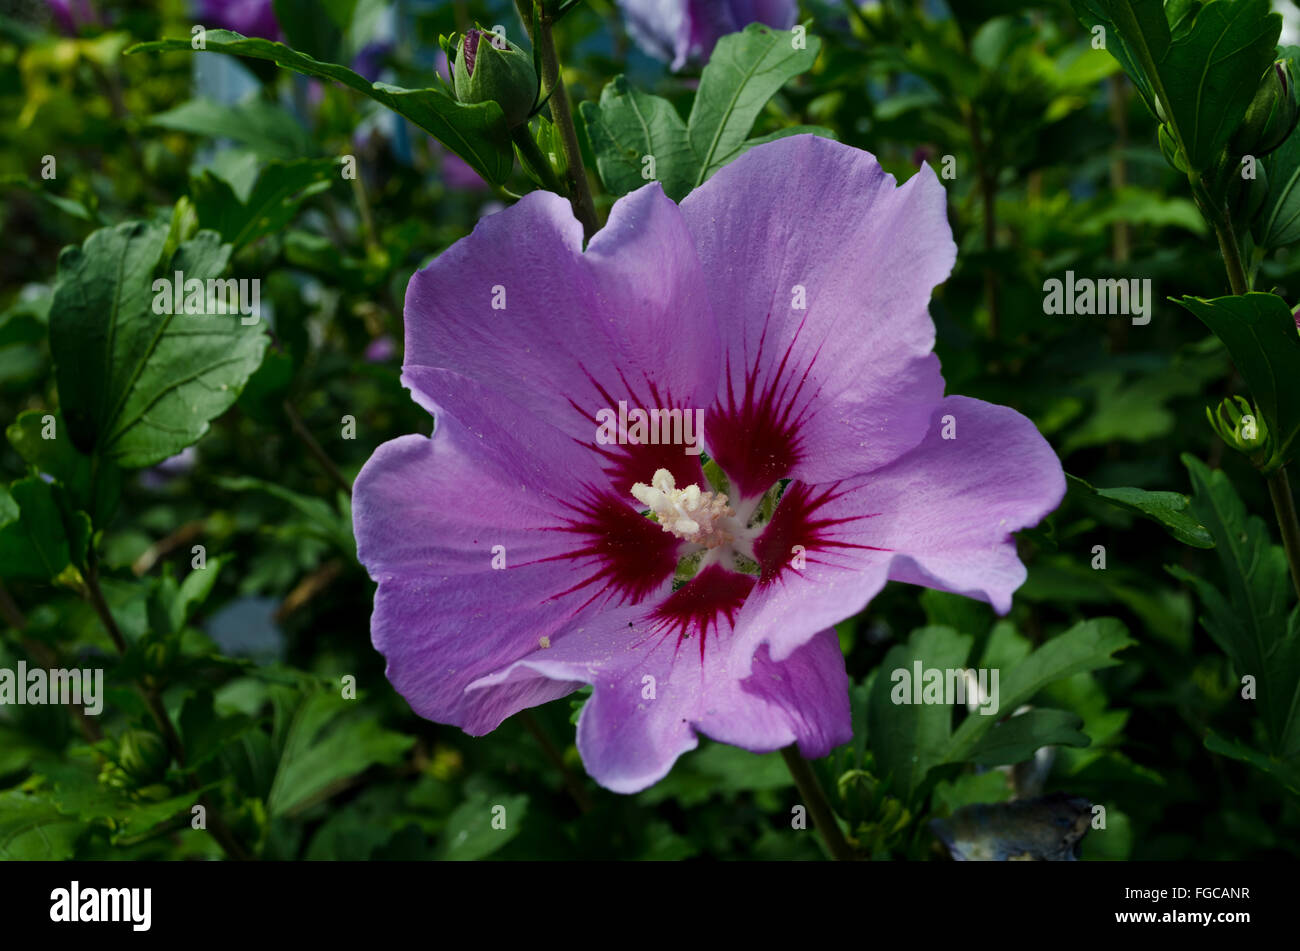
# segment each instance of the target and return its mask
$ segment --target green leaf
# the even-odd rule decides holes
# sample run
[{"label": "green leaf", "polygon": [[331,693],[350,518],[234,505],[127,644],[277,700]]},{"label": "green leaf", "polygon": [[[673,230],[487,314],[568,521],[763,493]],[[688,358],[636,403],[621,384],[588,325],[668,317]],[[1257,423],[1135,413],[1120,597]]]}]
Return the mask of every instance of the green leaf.
[{"label": "green leaf", "polygon": [[688,122],[688,138],[696,163],[695,186],[701,184],[720,168],[739,155],[759,114],[770,99],[792,78],[810,69],[816,60],[821,44],[819,37],[808,35],[805,49],[794,49],[792,32],[773,29],[759,23],[751,23],[744,31],[720,38],[703,72]]},{"label": "green leaf", "polygon": [[1282,547],[1271,544],[1265,522],[1257,516],[1250,516],[1227,475],[1220,470],[1211,471],[1193,456],[1182,455],[1193,482],[1192,512],[1205,523],[1215,540],[1227,587],[1226,594],[1210,583],[1180,568],[1169,569],[1177,576],[1195,586],[1206,611],[1201,620],[1209,634],[1232,661],[1238,675],[1251,675],[1257,679],[1257,703],[1274,751],[1283,757],[1300,755],[1300,625],[1297,614],[1290,610],[1292,596],[1287,563]]},{"label": "green leaf", "polygon": [[336,547],[343,553],[355,559],[356,548],[350,512],[333,507],[325,500],[295,492],[275,483],[251,477],[231,477],[217,476],[214,481],[223,488],[237,492],[260,491],[286,502],[304,517],[311,535]]},{"label": "green leaf", "polygon": [[646,157],[654,157],[654,179],[660,180],[666,194],[676,201],[686,196],[692,186],[698,170],[685,125],[671,103],[664,99],[633,89],[623,76],[618,76],[603,88],[599,103],[583,102],[581,108],[602,181],[613,195],[620,196],[645,185]]},{"label": "green leaf", "polygon": [[1031,758],[1038,749],[1045,746],[1061,745],[1081,747],[1090,745],[1090,738],[1080,730],[1083,720],[1077,715],[1067,711],[1052,709],[1032,709],[1008,719],[985,734],[971,751],[969,760],[979,765],[990,766],[1019,763]]},{"label": "green leaf", "polygon": [[78,451],[73,445],[65,423],[58,413],[29,411],[21,414],[5,431],[8,441],[30,466],[57,479],[68,490],[71,506],[89,513],[94,525],[106,524],[116,508],[121,485],[121,470],[116,466],[105,462],[96,467],[92,458]]},{"label": "green leaf", "polygon": [[41,769],[51,787],[48,794],[52,804],[62,812],[76,818],[83,827],[89,823],[107,825],[110,830],[110,840],[115,842],[123,838],[142,835],[173,817],[190,811],[199,796],[211,786],[190,790],[161,801],[149,801],[127,796],[122,792],[97,780],[97,771],[88,763],[76,763],[66,760],[58,763],[48,763]]},{"label": "green leaf", "polygon": [[993,610],[986,604],[974,599],[925,587],[920,594],[920,604],[925,613],[928,626],[947,626],[960,633],[982,635],[988,631],[994,620]]},{"label": "green leaf", "polygon": [[207,170],[192,182],[191,196],[198,213],[200,226],[215,231],[236,250],[266,235],[279,232],[288,225],[305,199],[329,188],[339,164],[334,159],[302,159],[290,162],[272,161],[263,166],[246,201],[241,201],[230,184]]},{"label": "green leaf", "polygon": [[178,585],[171,564],[165,564],[162,577],[158,579],[149,596],[149,615],[152,632],[156,635],[170,635],[180,633],[197,607],[203,603],[214,586],[223,566],[233,558],[232,553],[208,559],[205,567],[191,570]]},{"label": "green leaf", "polygon": [[1272,468],[1286,463],[1292,457],[1293,443],[1300,430],[1300,336],[1288,305],[1274,294],[1256,293],[1210,299],[1183,297],[1178,301],[1194,314],[1222,340],[1250,389],[1252,398],[1267,427],[1272,447]]},{"label": "green leaf", "polygon": [[979,666],[989,670],[1008,670],[1022,663],[1033,652],[1033,644],[1017,630],[1015,625],[1007,620],[1000,620],[993,627],[986,642]]},{"label": "green leaf", "polygon": [[[232,31],[216,30],[206,32],[206,50],[262,59],[313,77],[334,80],[371,98],[413,122],[462,158],[490,183],[501,184],[508,178],[513,167],[513,151],[501,108],[494,102],[467,105],[456,102],[448,93],[436,88],[409,89],[382,83],[372,83],[348,68],[332,63],[322,62],[279,43],[257,38],[246,38]],[[125,52],[191,51],[190,39],[163,40],[134,45]]]},{"label": "green leaf", "polygon": [[11,186],[21,188],[64,213],[87,222],[101,222],[104,216],[90,209],[81,201],[53,194],[40,183],[21,175],[13,174],[0,175],[0,186]]},{"label": "green leaf", "polygon": [[767,134],[747,139],[736,153],[737,156],[756,146],[798,135],[811,134],[834,140],[839,138],[835,131],[827,127],[815,125],[794,125],[782,128]]},{"label": "green leaf", "polygon": [[215,712],[213,695],[210,690],[202,689],[186,700],[179,719],[181,736],[186,753],[186,767],[193,768],[221,755],[224,749],[252,727],[253,721],[245,715],[237,714],[221,717]]},{"label": "green leaf", "polygon": [[[999,675],[999,709],[1014,710],[1031,699],[1048,684],[1077,673],[1112,666],[1119,663],[1110,655],[1133,644],[1123,624],[1112,617],[1084,620],[1040,646],[1023,661]],[[995,718],[976,713],[967,717],[956,730],[941,758],[941,762],[964,762],[970,759],[982,739],[994,725]]]},{"label": "green leaf", "polygon": [[1107,369],[1090,374],[1079,381],[1080,385],[1095,392],[1095,410],[1068,433],[1061,450],[1064,456],[1083,448],[1108,445],[1118,441],[1135,442],[1145,444],[1172,431],[1179,418],[1170,404],[1179,396],[1199,396],[1209,382],[1223,376],[1227,362],[1212,355],[1204,357],[1174,359],[1157,371],[1130,378],[1120,369]]},{"label": "green leaf", "polygon": [[639,803],[649,806],[668,801],[679,803],[685,809],[713,800],[729,800],[740,793],[787,788],[793,781],[780,753],[758,754],[720,743],[708,743],[682,757],[668,776],[636,797]]},{"label": "green leaf", "polygon": [[1087,235],[1100,235],[1121,221],[1131,227],[1148,225],[1155,229],[1180,227],[1202,238],[1209,232],[1205,220],[1193,201],[1181,197],[1167,196],[1138,187],[1124,187],[1107,192],[1097,200],[1097,210],[1087,215],[1078,225],[1079,233]]},{"label": "green leaf", "polygon": [[1220,735],[1211,730],[1206,735],[1204,745],[1208,750],[1246,763],[1270,775],[1292,793],[1300,795],[1300,764],[1293,755],[1283,760],[1270,756],[1243,743]]},{"label": "green leaf", "polygon": [[[74,444],[81,452],[102,456],[128,468],[146,467],[169,457],[201,438],[212,420],[230,406],[260,361],[269,340],[257,324],[244,324],[239,314],[155,314],[152,278],[166,239],[166,229],[153,223],[131,222],[92,233],[83,246],[66,248],[61,255],[51,312],[50,342],[61,401]],[[168,267],[168,279],[181,272],[186,282],[215,278],[225,269],[230,250],[213,232],[201,232],[178,248]]]},{"label": "green leaf", "polygon": [[[284,236],[283,250],[286,260],[297,267],[313,272],[348,290],[371,291],[381,284],[387,272],[373,257],[357,258],[348,255],[330,238],[299,229],[290,229]],[[277,417],[284,412],[276,403]]]},{"label": "green leaf", "polygon": [[1157,88],[1160,78],[1156,62],[1168,52],[1171,38],[1163,0],[1083,0],[1071,0],[1076,14],[1088,27],[1105,26],[1105,46],[1120,64],[1138,88],[1152,113],[1156,114]]},{"label": "green leaf", "polygon": [[980,803],[1004,802],[1011,798],[1014,791],[1005,774],[994,769],[983,772],[961,774],[950,780],[943,780],[936,783],[932,796],[933,813],[940,816],[950,815],[964,806]]},{"label": "green leaf", "polygon": [[222,567],[233,558],[233,553],[208,559],[205,568],[191,570],[181,582],[170,606],[170,618],[175,630],[179,630],[188,622],[194,611],[206,601],[220,575]]},{"label": "green leaf", "polygon": [[308,696],[300,705],[290,724],[267,804],[271,816],[290,815],[334,794],[347,781],[374,765],[392,765],[400,762],[415,739],[383,728],[374,717],[352,712],[351,701],[344,700],[332,693],[321,691]]},{"label": "green leaf", "polygon": [[59,489],[36,476],[14,482],[8,489],[0,485],[0,578],[53,582],[69,565],[83,563],[90,534],[89,521],[84,513],[72,511],[65,501],[61,500]]},{"label": "green leaf", "polygon": [[[890,788],[903,799],[909,799],[920,787],[930,769],[943,762],[950,739],[953,710],[949,704],[895,703],[892,696],[897,686],[891,672],[904,669],[910,676],[917,661],[926,669],[953,669],[963,667],[974,638],[958,634],[948,627],[926,627],[914,631],[906,644],[897,645],[888,652],[872,685],[867,707],[869,743],[877,765],[877,774],[891,783]],[[992,718],[980,717],[991,724]]]},{"label": "green leaf", "polygon": [[193,99],[148,119],[149,125],[200,136],[228,139],[250,149],[263,159],[293,160],[314,151],[311,136],[291,112],[260,97],[255,97],[236,104],[225,104],[205,99]]},{"label": "green leaf", "polygon": [[1161,524],[1171,536],[1184,544],[1199,548],[1214,548],[1213,538],[1203,525],[1188,513],[1190,499],[1180,493],[1168,491],[1151,491],[1129,487],[1098,489],[1081,479],[1067,474],[1067,481],[1070,488],[1100,499]]},{"label": "green leaf", "polygon": [[450,816],[439,840],[436,858],[443,861],[473,861],[485,858],[498,850],[519,834],[527,809],[528,797],[524,795],[492,797],[481,793],[458,807]]},{"label": "green leaf", "polygon": [[21,861],[44,860],[66,860],[73,855],[75,841],[86,828],[78,819],[61,813],[55,805],[47,800],[16,789],[0,793],[0,858]]},{"label": "green leaf", "polygon": [[349,22],[357,0],[272,0],[275,18],[290,45],[315,57],[327,59],[339,58],[342,53],[344,29]]},{"label": "green leaf", "polygon": [[204,787],[200,790],[184,792],[176,796],[157,802],[133,802],[120,807],[113,816],[114,828],[110,838],[115,842],[124,838],[140,836],[154,829],[180,814],[191,815],[199,795],[210,787]]},{"label": "green leaf", "polygon": [[569,724],[576,726],[581,716],[582,711],[593,692],[593,688],[588,684],[574,693],[569,700],[570,709]]},{"label": "green leaf", "polygon": [[1243,117],[1262,76],[1272,63],[1281,26],[1281,17],[1270,13],[1268,0],[1221,0],[1176,8],[1182,14],[1171,28],[1162,0],[1073,0],[1076,12],[1087,25],[1105,25],[1107,46],[1136,84],[1154,115],[1162,109],[1184,149],[1192,172],[1203,172],[1216,163]]}]

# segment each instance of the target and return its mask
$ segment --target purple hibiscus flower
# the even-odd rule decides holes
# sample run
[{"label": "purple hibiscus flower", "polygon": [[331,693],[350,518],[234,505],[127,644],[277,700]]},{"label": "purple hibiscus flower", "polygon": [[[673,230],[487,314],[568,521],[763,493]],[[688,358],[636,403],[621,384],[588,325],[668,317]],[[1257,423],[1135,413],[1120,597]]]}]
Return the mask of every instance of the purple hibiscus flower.
[{"label": "purple hibiscus flower", "polygon": [[197,15],[205,26],[231,30],[249,37],[258,37],[274,40],[280,39],[280,30],[274,13],[272,0],[198,0]]},{"label": "purple hibiscus flower", "polygon": [[46,6],[54,21],[61,31],[69,35],[75,35],[79,30],[81,26],[98,22],[96,11],[89,0],[47,0]]},{"label": "purple hibiscus flower", "polygon": [[651,56],[670,61],[672,70],[678,70],[689,61],[700,62],[707,60],[719,38],[742,29],[751,22],[760,22],[779,29],[791,29],[797,14],[797,2],[793,0],[617,0],[624,12],[629,34]]},{"label": "purple hibiscus flower", "polygon": [[[609,789],[631,793],[657,782],[701,734],[760,753],[796,743],[807,758],[821,756],[851,737],[847,675],[833,625],[859,612],[890,578],[984,599],[1004,614],[1025,575],[1010,533],[1037,523],[1066,491],[1059,461],[1029,420],[1009,408],[944,394],[927,301],[956,259],[943,188],[927,166],[900,188],[869,154],[825,139],[798,135],[754,148],[675,205],[654,182],[620,199],[588,247],[565,199],[540,190],[491,217],[412,278],[407,294],[404,383],[437,420],[433,436],[404,436],[380,446],[355,481],[354,520],[359,556],[378,584],[371,629],[391,681],[420,715],[481,736],[515,712],[593,685],[578,725],[578,746],[589,774]],[[681,439],[655,442],[635,422],[612,443],[598,429],[622,403],[631,409],[684,410]],[[725,495],[707,482],[697,446],[730,480]],[[703,444],[689,445],[684,421],[703,409]]]}]

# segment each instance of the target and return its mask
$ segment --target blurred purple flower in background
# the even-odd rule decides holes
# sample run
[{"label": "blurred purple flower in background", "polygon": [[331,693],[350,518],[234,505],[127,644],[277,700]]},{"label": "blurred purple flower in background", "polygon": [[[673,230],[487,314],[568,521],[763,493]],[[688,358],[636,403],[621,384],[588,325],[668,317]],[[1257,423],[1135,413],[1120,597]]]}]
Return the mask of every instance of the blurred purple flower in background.
[{"label": "blurred purple flower in background", "polygon": [[720,37],[741,30],[751,22],[760,22],[779,29],[788,29],[793,26],[797,13],[796,0],[617,0],[625,15],[629,35],[650,55],[670,62],[674,71],[689,63],[706,61]]},{"label": "blurred purple flower in background", "polygon": [[195,446],[189,446],[177,454],[164,460],[156,465],[139,472],[139,485],[149,489],[160,489],[175,479],[188,473],[194,468],[198,460],[197,450]]},{"label": "blurred purple flower in background", "polygon": [[89,0],[47,0],[47,8],[55,23],[62,32],[71,35],[76,34],[80,27],[92,23],[98,23],[99,19],[94,8]]},{"label": "blurred purple flower in background", "polygon": [[196,12],[204,26],[232,30],[245,36],[279,40],[280,32],[273,8],[272,0],[198,0]]},{"label": "blurred purple flower in background", "polygon": [[364,359],[371,363],[383,363],[393,358],[397,352],[395,340],[391,335],[385,334],[373,339],[368,345],[364,353]]},{"label": "blurred purple flower in background", "polygon": [[378,40],[367,43],[354,58],[351,68],[370,82],[377,81],[385,65],[387,57],[391,54],[394,45],[391,41],[383,40]]}]

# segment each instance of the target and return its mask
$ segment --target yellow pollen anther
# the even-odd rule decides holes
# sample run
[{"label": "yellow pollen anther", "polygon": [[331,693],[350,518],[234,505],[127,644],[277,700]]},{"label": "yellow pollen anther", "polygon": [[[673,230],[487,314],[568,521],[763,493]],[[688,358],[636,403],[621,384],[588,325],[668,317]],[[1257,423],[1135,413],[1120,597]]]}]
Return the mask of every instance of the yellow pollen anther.
[{"label": "yellow pollen anther", "polygon": [[725,527],[726,521],[736,514],[728,504],[726,495],[702,490],[693,484],[683,489],[677,489],[673,475],[666,469],[659,469],[654,474],[651,484],[637,483],[631,489],[631,494],[657,517],[663,530],[687,541],[700,544],[711,549],[733,541],[733,536]]}]

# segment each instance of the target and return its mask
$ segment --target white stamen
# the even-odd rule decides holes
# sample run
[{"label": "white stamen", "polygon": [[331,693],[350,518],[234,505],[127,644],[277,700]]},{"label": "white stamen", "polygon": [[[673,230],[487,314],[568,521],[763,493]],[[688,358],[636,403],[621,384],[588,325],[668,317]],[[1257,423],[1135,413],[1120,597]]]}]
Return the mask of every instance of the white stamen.
[{"label": "white stamen", "polygon": [[651,484],[637,483],[631,489],[631,494],[657,517],[664,531],[690,542],[697,543],[711,549],[733,541],[733,535],[728,529],[735,514],[728,504],[726,495],[700,490],[699,486],[693,484],[683,489],[677,489],[673,475],[667,469],[659,469],[654,474]]}]

